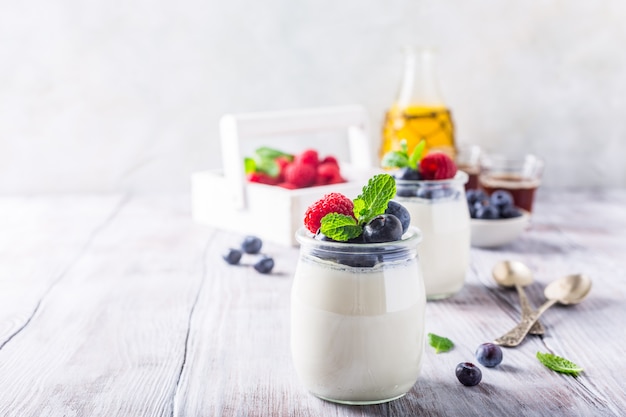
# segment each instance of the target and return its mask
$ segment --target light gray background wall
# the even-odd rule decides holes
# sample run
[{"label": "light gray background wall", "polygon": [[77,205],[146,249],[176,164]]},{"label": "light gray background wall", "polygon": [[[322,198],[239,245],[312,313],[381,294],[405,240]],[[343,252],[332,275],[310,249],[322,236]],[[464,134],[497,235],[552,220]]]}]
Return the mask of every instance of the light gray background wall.
[{"label": "light gray background wall", "polygon": [[618,0],[542,0],[520,1],[476,0],[265,0],[176,0],[29,0],[0,2],[0,192],[147,191],[188,189],[188,175],[195,170],[221,167],[217,122],[223,113],[273,110],[359,103],[366,106],[371,115],[376,141],[383,113],[396,94],[402,66],[401,46],[406,43],[422,43],[437,46],[440,52],[439,71],[444,94],[455,115],[459,143],[475,143],[492,150],[505,147],[536,152],[547,159],[546,186],[626,186],[626,50],[626,2]]}]

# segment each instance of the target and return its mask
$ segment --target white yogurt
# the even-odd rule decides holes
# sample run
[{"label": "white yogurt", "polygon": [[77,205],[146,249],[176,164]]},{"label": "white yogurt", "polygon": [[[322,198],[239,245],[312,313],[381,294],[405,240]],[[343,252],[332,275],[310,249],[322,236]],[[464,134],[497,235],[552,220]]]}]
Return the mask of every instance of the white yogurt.
[{"label": "white yogurt", "polygon": [[316,396],[333,401],[355,404],[379,403],[401,397],[415,384],[419,373],[424,344],[425,294],[416,257],[366,268],[352,267],[301,255],[297,268],[292,290],[291,343],[293,361],[297,372],[304,385]]}]

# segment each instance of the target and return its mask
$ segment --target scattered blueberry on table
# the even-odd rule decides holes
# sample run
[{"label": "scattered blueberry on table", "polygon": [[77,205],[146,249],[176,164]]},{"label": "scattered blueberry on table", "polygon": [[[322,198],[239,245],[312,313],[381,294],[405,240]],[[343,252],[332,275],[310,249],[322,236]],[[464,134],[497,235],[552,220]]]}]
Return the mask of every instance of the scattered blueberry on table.
[{"label": "scattered blueberry on table", "polygon": [[262,240],[255,236],[246,236],[243,241],[241,245],[242,250],[248,254],[255,254],[259,253],[262,247]]},{"label": "scattered blueberry on table", "polygon": [[242,251],[238,249],[231,248],[230,247],[224,255],[223,254],[223,258],[228,264],[233,265],[238,265],[242,257]]},{"label": "scattered blueberry on table", "polygon": [[468,362],[462,362],[457,365],[456,370],[456,375],[458,379],[463,385],[468,386],[474,386],[481,382],[482,377],[482,373],[480,369],[472,363]]},{"label": "scattered blueberry on table", "polygon": [[266,256],[264,256],[256,262],[253,266],[256,271],[263,274],[269,274],[272,270],[274,266],[274,260],[270,257]]},{"label": "scattered blueberry on table", "polygon": [[499,346],[492,343],[482,343],[477,349],[475,353],[476,358],[478,362],[484,366],[489,367],[494,367],[498,365],[502,362],[503,356],[502,350]]},{"label": "scattered blueberry on table", "polygon": [[229,248],[222,257],[229,265],[237,265],[241,264],[241,261],[244,256],[244,253],[248,255],[254,255],[256,258],[252,266],[256,271],[262,274],[270,274],[274,267],[275,263],[272,257],[260,253],[263,243],[261,239],[255,236],[246,236],[241,244],[241,249],[233,248]]}]

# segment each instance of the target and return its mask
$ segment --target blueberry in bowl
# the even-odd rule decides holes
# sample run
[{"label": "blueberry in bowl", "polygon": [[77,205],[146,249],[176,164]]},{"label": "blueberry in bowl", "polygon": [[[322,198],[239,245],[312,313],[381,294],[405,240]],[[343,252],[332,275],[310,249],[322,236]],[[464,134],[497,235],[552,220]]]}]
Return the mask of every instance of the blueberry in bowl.
[{"label": "blueberry in bowl", "polygon": [[500,190],[493,192],[490,196],[481,190],[468,190],[466,194],[470,217],[471,237],[471,246],[489,248],[502,246],[512,242],[526,229],[529,223],[530,213],[515,206],[512,195],[508,191]]}]

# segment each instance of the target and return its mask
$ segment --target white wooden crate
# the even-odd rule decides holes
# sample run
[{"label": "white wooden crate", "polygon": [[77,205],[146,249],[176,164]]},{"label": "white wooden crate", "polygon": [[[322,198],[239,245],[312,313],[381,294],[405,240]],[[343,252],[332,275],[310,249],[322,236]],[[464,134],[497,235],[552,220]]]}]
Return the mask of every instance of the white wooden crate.
[{"label": "white wooden crate", "polygon": [[[296,245],[295,232],[303,223],[304,214],[308,206],[329,192],[340,192],[351,198],[356,197],[369,177],[378,171],[372,164],[370,138],[368,132],[368,114],[362,106],[341,107],[230,115],[223,116],[220,125],[223,165],[223,172],[211,171],[196,172],[191,176],[192,213],[194,220],[214,227],[239,233],[255,235],[270,241],[287,245]],[[350,152],[350,163],[341,163],[342,175],[347,179],[346,183],[290,190],[275,186],[246,182],[241,147],[242,141],[266,137],[345,130]],[[316,148],[310,145],[304,147]]]}]

